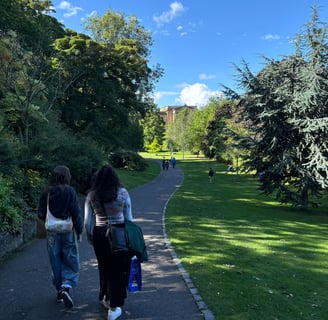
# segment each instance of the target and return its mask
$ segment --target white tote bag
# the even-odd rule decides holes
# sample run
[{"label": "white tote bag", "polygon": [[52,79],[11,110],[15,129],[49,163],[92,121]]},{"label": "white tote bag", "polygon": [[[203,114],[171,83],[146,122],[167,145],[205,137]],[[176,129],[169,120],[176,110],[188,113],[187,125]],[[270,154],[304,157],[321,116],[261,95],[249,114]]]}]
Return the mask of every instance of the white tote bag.
[{"label": "white tote bag", "polygon": [[45,224],[46,230],[50,232],[61,233],[67,233],[73,230],[73,224],[71,216],[66,219],[59,219],[53,216],[49,208],[49,195],[48,193],[47,202],[47,214]]}]

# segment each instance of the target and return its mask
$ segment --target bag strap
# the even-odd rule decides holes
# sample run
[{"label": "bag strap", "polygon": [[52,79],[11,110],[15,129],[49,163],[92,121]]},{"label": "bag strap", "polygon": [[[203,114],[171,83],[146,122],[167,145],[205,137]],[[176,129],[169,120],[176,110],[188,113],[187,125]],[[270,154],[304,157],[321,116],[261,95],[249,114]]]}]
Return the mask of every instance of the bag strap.
[{"label": "bag strap", "polygon": [[51,210],[49,208],[49,201],[50,193],[47,193],[47,211]]},{"label": "bag strap", "polygon": [[[95,215],[96,215],[98,211],[98,215],[100,212],[104,214],[104,216],[106,216],[106,212],[104,207],[104,203],[99,201],[100,200],[92,200],[90,201],[92,209],[92,210]],[[106,237],[109,237],[112,241],[112,227],[108,217],[108,227],[106,233]]]},{"label": "bag strap", "polygon": [[[106,237],[109,237],[111,241],[112,239],[112,225],[111,225],[109,217],[108,218],[108,227],[106,233]],[[102,209],[106,216],[106,212],[104,207],[104,203],[102,201],[100,204],[102,208]]]}]

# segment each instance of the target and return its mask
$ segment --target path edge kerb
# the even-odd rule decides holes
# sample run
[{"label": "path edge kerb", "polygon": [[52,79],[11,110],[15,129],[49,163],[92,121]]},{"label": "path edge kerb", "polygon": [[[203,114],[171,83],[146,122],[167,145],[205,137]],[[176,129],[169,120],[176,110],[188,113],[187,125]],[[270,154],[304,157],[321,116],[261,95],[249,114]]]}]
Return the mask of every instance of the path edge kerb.
[{"label": "path edge kerb", "polygon": [[204,320],[216,320],[213,314],[207,306],[200,295],[197,289],[192,282],[189,275],[183,266],[174,249],[174,248],[169,239],[166,230],[165,219],[167,206],[172,197],[181,186],[183,183],[184,175],[182,171],[182,179],[180,184],[176,186],[176,188],[167,200],[164,206],[162,214],[162,227],[165,244],[169,251],[173,261],[180,273],[195,302],[200,311],[204,316]]}]

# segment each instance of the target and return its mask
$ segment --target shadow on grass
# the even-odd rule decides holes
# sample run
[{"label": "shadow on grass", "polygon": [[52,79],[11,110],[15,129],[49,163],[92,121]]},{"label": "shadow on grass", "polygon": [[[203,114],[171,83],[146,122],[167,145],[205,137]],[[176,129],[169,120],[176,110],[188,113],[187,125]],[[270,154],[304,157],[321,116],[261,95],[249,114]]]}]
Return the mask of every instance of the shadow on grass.
[{"label": "shadow on grass", "polygon": [[300,213],[296,208],[280,205],[274,199],[259,195],[255,178],[248,176],[239,176],[237,182],[236,175],[217,170],[214,183],[210,184],[207,176],[208,163],[196,166],[192,164],[184,167],[185,177],[183,185],[170,202],[167,209],[167,231],[173,245],[204,300],[218,319],[324,319],[328,313],[328,306],[326,302],[328,298],[327,273],[326,265],[328,253],[328,216],[322,208],[320,212],[311,210]]}]

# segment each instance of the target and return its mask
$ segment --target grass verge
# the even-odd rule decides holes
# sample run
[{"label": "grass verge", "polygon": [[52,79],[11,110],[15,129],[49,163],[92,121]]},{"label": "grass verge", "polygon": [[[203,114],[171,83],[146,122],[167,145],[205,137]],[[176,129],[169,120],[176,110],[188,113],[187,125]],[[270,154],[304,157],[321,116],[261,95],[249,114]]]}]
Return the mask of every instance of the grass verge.
[{"label": "grass verge", "polygon": [[158,162],[154,160],[149,159],[147,162],[148,166],[147,167],[144,171],[140,172],[141,171],[133,171],[125,169],[115,169],[123,185],[129,190],[140,185],[142,185],[154,179],[160,172],[161,168]]},{"label": "grass verge", "polygon": [[[256,180],[250,176],[226,172],[226,166],[202,160],[198,161],[179,161],[178,165],[184,172],[184,181],[182,186],[175,194],[168,204],[166,215],[166,227],[169,238],[184,266],[202,297],[217,319],[230,320],[326,319],[328,314],[328,276],[327,264],[328,250],[328,205],[326,196],[320,208],[301,212],[295,208],[278,204],[274,199],[259,195]],[[214,183],[210,184],[206,173],[211,165],[216,172]]]}]

